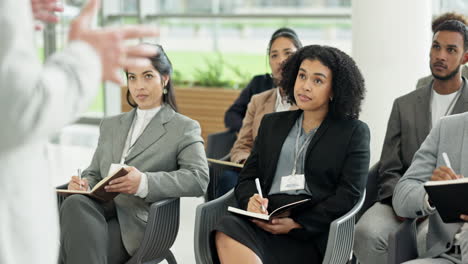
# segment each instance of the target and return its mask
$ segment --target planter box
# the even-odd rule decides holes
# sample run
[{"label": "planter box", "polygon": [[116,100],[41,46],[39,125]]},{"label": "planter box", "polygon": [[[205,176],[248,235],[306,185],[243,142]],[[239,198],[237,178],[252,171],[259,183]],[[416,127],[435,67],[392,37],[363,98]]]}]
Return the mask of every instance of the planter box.
[{"label": "planter box", "polygon": [[[242,90],[238,90],[209,87],[196,87],[184,88],[176,87],[176,101],[179,108],[179,112],[199,122],[202,129],[202,136],[206,142],[207,135],[213,133],[223,131],[226,129],[224,125],[224,115],[226,111],[239,95]],[[126,91],[126,87],[122,87],[122,111],[126,112],[132,109],[127,103],[125,97]]]}]

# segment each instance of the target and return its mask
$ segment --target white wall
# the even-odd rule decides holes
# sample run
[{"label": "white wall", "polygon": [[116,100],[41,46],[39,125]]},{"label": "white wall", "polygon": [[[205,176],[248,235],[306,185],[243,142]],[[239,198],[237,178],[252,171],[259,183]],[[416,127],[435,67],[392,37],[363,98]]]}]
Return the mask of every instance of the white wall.
[{"label": "white wall", "polygon": [[389,1],[383,0],[353,0],[352,5],[352,54],[363,74],[366,81],[367,92],[361,119],[369,125],[371,132],[371,165],[379,160],[388,120],[394,99],[415,89],[416,82],[420,78],[429,74],[429,51],[432,37],[431,30],[431,19],[432,12],[431,1],[423,0],[393,0]]}]

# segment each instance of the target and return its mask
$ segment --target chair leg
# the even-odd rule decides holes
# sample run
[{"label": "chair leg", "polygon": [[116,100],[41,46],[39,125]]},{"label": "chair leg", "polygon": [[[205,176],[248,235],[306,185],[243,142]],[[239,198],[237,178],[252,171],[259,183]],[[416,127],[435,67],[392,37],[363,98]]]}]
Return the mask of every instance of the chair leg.
[{"label": "chair leg", "polygon": [[168,253],[165,258],[168,264],[177,264],[177,262],[172,252],[169,249]]}]

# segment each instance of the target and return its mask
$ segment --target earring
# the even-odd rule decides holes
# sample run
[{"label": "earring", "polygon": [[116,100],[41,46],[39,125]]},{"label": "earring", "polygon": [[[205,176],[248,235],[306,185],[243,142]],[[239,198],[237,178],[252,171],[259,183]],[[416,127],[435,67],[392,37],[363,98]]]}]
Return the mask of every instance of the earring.
[{"label": "earring", "polygon": [[167,94],[168,92],[166,88],[163,89],[163,94]]},{"label": "earring", "polygon": [[331,96],[329,97],[330,101],[333,101],[333,96]]}]

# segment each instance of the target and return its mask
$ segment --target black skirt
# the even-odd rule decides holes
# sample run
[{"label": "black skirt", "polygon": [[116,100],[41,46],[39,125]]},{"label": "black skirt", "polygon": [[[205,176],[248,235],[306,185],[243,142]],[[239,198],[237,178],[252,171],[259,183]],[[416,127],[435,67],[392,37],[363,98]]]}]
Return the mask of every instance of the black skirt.
[{"label": "black skirt", "polygon": [[322,263],[323,258],[316,244],[316,240],[305,241],[296,239],[287,234],[279,235],[272,234],[258,227],[252,222],[246,218],[231,214],[227,214],[221,218],[211,233],[211,251],[213,254],[213,262],[219,263],[214,237],[216,231],[222,232],[250,249],[261,259],[264,264],[301,264]]}]

